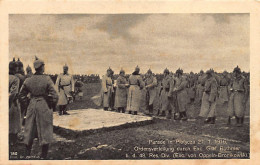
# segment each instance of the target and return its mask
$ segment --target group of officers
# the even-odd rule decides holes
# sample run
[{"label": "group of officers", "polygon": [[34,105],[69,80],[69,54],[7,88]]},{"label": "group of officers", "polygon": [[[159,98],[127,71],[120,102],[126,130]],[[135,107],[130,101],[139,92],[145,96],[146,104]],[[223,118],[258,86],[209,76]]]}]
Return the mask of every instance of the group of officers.
[{"label": "group of officers", "polygon": [[[125,77],[125,72],[122,68],[115,84],[113,80],[113,75],[114,71],[110,68],[107,70],[107,74],[102,77],[102,87],[101,96],[104,110],[113,109],[113,106],[119,112],[125,113],[127,110],[129,114],[137,115],[142,109],[143,102],[146,102],[146,114],[151,116],[153,115],[164,116],[168,119],[174,118],[174,120],[187,120],[187,105],[191,100],[194,101],[196,99],[201,107],[200,112],[197,118],[204,119],[204,124],[215,124],[216,114],[216,106],[218,100],[227,107],[225,110],[228,117],[227,123],[230,124],[231,118],[235,116],[237,126],[242,126],[246,107],[246,101],[248,101],[249,95],[249,83],[243,75],[242,76],[241,70],[238,66],[234,68],[231,78],[228,76],[228,72],[224,71],[220,76],[216,74],[213,69],[209,69],[206,73],[200,72],[196,81],[193,74],[188,75],[183,73],[183,70],[179,68],[173,75],[166,67],[163,73],[163,78],[159,83],[156,78],[156,77],[152,72],[150,68],[145,75],[140,75],[140,69],[138,65],[128,79]],[[154,103],[159,100],[159,106],[156,113],[154,113]],[[143,93],[147,93],[144,96]]]},{"label": "group of officers", "polygon": [[68,115],[70,114],[66,111],[67,105],[73,101],[73,95],[75,86],[73,76],[68,73],[68,66],[65,64],[63,68],[63,73],[57,77],[55,86],[50,76],[44,74],[45,66],[44,61],[36,57],[33,64],[36,73],[32,74],[32,69],[28,66],[26,69],[27,74],[25,74],[22,63],[18,57],[17,62],[14,58],[9,64],[9,142],[10,146],[16,145],[22,126],[24,126],[23,142],[25,145],[25,156],[30,156],[34,138],[38,137],[39,143],[42,147],[41,158],[45,160],[47,156],[49,143],[51,143],[53,139],[53,112],[58,104],[59,110],[59,115]]},{"label": "group of officers", "polygon": [[[68,66],[64,64],[63,73],[58,76],[55,85],[49,76],[44,74],[45,66],[44,61],[36,57],[33,64],[35,71],[34,75],[29,65],[26,69],[27,74],[24,73],[23,64],[20,59],[9,62],[9,141],[12,146],[17,142],[18,135],[21,131],[22,125],[24,125],[24,135],[23,142],[25,146],[27,156],[30,155],[34,138],[37,137],[42,148],[41,158],[46,159],[49,145],[53,139],[53,111],[58,104],[59,110],[59,115],[69,115],[67,111],[67,105],[73,101],[73,94],[75,90],[75,83],[72,75],[68,74]],[[187,87],[191,87],[191,82],[181,69],[178,69],[175,74],[171,75],[169,70],[166,68],[163,73],[163,78],[160,84],[149,68],[144,77],[140,74],[140,69],[138,65],[128,79],[126,79],[124,70],[122,68],[115,84],[112,77],[114,72],[110,67],[102,78],[101,96],[104,110],[107,111],[113,106],[120,112],[137,115],[141,108],[143,97],[143,91],[146,91],[146,97],[148,115],[154,115],[154,101],[159,97],[159,107],[157,115],[165,116],[169,119],[173,116],[175,120],[187,120],[187,106],[189,99]],[[196,92],[196,97],[201,97],[201,108],[199,116],[205,118],[205,123],[209,123],[214,124],[216,115],[216,103],[218,95],[218,90],[222,91],[221,97],[229,97],[224,101],[228,101],[228,107],[227,111],[229,124],[232,117],[235,115],[238,127],[243,124],[245,108],[245,98],[248,98],[249,89],[239,67],[236,67],[233,72],[233,77],[230,82],[223,79],[218,80],[214,75],[214,71],[211,69],[206,72],[206,76],[200,75],[198,81]]]}]

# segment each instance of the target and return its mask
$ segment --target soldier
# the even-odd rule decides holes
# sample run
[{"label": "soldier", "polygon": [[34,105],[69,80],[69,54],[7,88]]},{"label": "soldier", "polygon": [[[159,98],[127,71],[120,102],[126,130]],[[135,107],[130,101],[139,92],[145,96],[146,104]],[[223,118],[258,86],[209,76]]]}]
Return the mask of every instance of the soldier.
[{"label": "soldier", "polygon": [[230,89],[231,93],[228,108],[228,113],[229,117],[228,120],[228,124],[232,123],[231,122],[231,117],[234,116],[236,117],[236,122],[238,127],[242,126],[244,120],[244,116],[246,99],[248,96],[249,89],[244,77],[241,75],[241,71],[239,67],[237,66],[238,67],[234,68],[233,75],[234,73],[234,78],[231,83]]},{"label": "soldier", "polygon": [[59,115],[68,115],[70,114],[66,111],[67,105],[73,101],[74,83],[74,81],[73,76],[68,73],[68,66],[65,64],[63,67],[63,74],[58,75],[57,79],[56,80],[56,89],[58,89],[59,97],[58,106],[59,104]]},{"label": "soldier", "polygon": [[229,81],[230,81],[228,77],[227,78],[228,74],[227,71],[224,71],[222,75],[221,76],[219,83],[219,99],[221,104],[224,104],[228,102],[228,89]]},{"label": "soldier", "polygon": [[215,124],[215,114],[216,106],[217,90],[218,84],[217,86],[217,81],[213,76],[213,70],[209,70],[205,73],[207,74],[207,79],[205,83],[205,87],[202,99],[202,103],[200,112],[199,116],[202,117],[207,118],[204,122],[204,123],[209,124]]},{"label": "soldier", "polygon": [[194,102],[195,98],[195,76],[193,72],[190,72],[190,75],[188,77],[188,86],[187,90],[189,98],[190,98],[189,101],[190,103]]},{"label": "soldier", "polygon": [[186,88],[188,83],[187,78],[188,77],[183,76],[183,70],[181,70],[180,68],[176,71],[175,84],[176,85],[172,86],[174,88],[171,88],[171,93],[175,93],[176,95],[176,112],[179,112],[181,120],[187,120],[186,109],[187,104],[189,99]]},{"label": "soldier", "polygon": [[203,95],[205,82],[204,79],[204,72],[201,70],[199,74],[198,81],[197,79],[196,92],[196,102],[200,104],[201,104],[202,97]]},{"label": "soldier", "polygon": [[129,85],[125,77],[125,71],[121,69],[119,75],[118,79],[117,77],[116,85],[117,87],[115,95],[115,107],[117,108],[118,112],[120,112],[125,113],[125,109],[127,105],[127,89],[129,86]]},{"label": "soldier", "polygon": [[157,84],[157,80],[155,76],[153,76],[153,74],[151,70],[150,69],[147,71],[147,75],[145,81],[145,87],[147,91],[147,99],[149,114],[147,115],[153,115],[153,106],[155,99],[155,98],[157,94],[157,88],[156,90]]},{"label": "soldier", "polygon": [[139,71],[140,73],[140,68],[138,66],[134,69],[136,70],[130,75],[129,80],[129,84],[130,86],[128,94],[127,105],[127,109],[129,112],[129,114],[131,114],[133,110],[133,114],[136,115],[140,109],[141,101],[140,103],[141,97],[141,91],[144,87],[144,83],[141,76],[140,77]]},{"label": "soldier", "polygon": [[53,113],[52,109],[56,104],[58,100],[58,96],[54,86],[53,82],[49,76],[43,74],[44,72],[44,62],[36,57],[34,63],[34,67],[36,71],[34,75],[30,78],[26,79],[21,89],[20,96],[22,104],[27,104],[27,96],[29,92],[31,96],[31,99],[27,110],[24,137],[24,143],[26,146],[26,156],[30,155],[33,142],[33,140],[37,134],[38,136],[39,142],[42,148],[41,158],[45,159],[47,158],[48,148],[49,143],[51,143],[53,139]]},{"label": "soldier", "polygon": [[108,111],[109,107],[111,107],[111,100],[113,89],[113,85],[111,77],[112,77],[113,72],[111,68],[109,66],[109,69],[107,69],[107,74],[103,76],[102,81],[102,92],[101,92],[103,100],[103,107],[105,111]]},{"label": "soldier", "polygon": [[84,84],[81,80],[81,78],[80,78],[75,82],[75,86],[77,89],[77,93],[79,97],[80,100],[82,100],[83,96],[83,89],[82,89],[84,85]]},{"label": "soldier", "polygon": [[16,66],[15,59],[9,63],[9,141],[11,145],[14,145],[16,143],[17,139],[17,135],[20,131],[21,129],[21,125],[20,121],[21,117],[20,110],[18,107],[18,102],[17,98],[19,90],[19,83],[20,81],[18,77],[16,75],[15,77],[16,70]]},{"label": "soldier", "polygon": [[31,67],[28,65],[26,69],[26,74],[27,72],[26,77],[27,78],[28,78],[32,76],[33,75]]},{"label": "soldier", "polygon": [[164,76],[161,83],[161,86],[159,94],[160,100],[160,106],[159,110],[160,109],[157,114],[157,115],[162,116],[166,116],[166,111],[167,113],[167,118],[170,118],[171,116],[171,112],[172,112],[170,104],[170,98],[169,98],[171,95],[170,90],[170,86],[172,79],[169,74],[170,73],[168,69],[166,68],[164,71],[164,75],[162,76]]}]

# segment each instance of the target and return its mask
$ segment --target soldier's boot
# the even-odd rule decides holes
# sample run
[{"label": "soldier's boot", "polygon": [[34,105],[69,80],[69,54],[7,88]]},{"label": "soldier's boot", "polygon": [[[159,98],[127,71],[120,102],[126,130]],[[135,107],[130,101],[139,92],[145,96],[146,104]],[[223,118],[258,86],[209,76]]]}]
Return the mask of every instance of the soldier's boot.
[{"label": "soldier's boot", "polygon": [[175,113],[174,116],[174,120],[180,120],[181,119],[180,114],[181,113]]},{"label": "soldier's boot", "polygon": [[122,107],[122,113],[125,113],[125,109],[126,108]]},{"label": "soldier's boot", "polygon": [[162,117],[165,117],[166,115],[165,111],[161,111],[163,112],[159,115]]},{"label": "soldier's boot", "polygon": [[149,115],[152,116],[153,114],[153,104],[149,105]]},{"label": "soldier's boot", "polygon": [[130,109],[128,113],[131,114],[132,114],[132,111]]},{"label": "soldier's boot", "polygon": [[242,118],[240,118],[238,117],[237,127],[242,127]]},{"label": "soldier's boot", "polygon": [[108,111],[108,107],[106,107],[102,108],[106,111]]},{"label": "soldier's boot", "polygon": [[136,112],[135,110],[133,115],[137,115],[137,110]]},{"label": "soldier's boot", "polygon": [[117,110],[118,114],[119,113],[121,112],[121,108],[120,106]]},{"label": "soldier's boot", "polygon": [[229,115],[227,124],[230,125],[231,123],[231,117]]},{"label": "soldier's boot", "polygon": [[160,114],[160,110],[157,111],[157,116],[161,115]]},{"label": "soldier's boot", "polygon": [[215,124],[215,117],[211,117],[211,122],[210,120],[209,124]]},{"label": "soldier's boot", "polygon": [[171,119],[172,113],[172,111],[170,109],[169,111],[166,118],[169,119]]},{"label": "soldier's boot", "polygon": [[59,115],[62,115],[63,110],[63,106],[60,105],[59,108]]},{"label": "soldier's boot", "polygon": [[47,159],[48,150],[49,146],[50,145],[46,144],[42,146],[42,150],[41,154],[40,158],[41,156],[41,159]]},{"label": "soldier's boot", "polygon": [[66,108],[64,108],[63,113],[63,115],[71,115],[67,112]]},{"label": "soldier's boot", "polygon": [[186,121],[187,120],[187,116],[185,111],[180,113],[182,114],[181,117],[182,115],[181,120]]},{"label": "soldier's boot", "polygon": [[244,117],[242,117],[241,119],[241,123],[243,126],[244,122]]},{"label": "soldier's boot", "polygon": [[204,122],[205,124],[209,124],[211,122],[212,118],[210,117],[208,117]]},{"label": "soldier's boot", "polygon": [[25,145],[25,156],[30,156],[31,154],[32,144],[27,144],[29,145]]}]

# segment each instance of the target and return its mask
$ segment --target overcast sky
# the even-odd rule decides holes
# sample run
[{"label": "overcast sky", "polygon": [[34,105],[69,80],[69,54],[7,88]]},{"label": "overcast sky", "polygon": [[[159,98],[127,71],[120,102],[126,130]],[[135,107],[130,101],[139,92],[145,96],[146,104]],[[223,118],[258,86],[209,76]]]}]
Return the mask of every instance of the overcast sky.
[{"label": "overcast sky", "polygon": [[167,66],[172,72],[180,67],[186,72],[196,72],[212,68],[218,71],[232,71],[235,66],[239,65],[242,70],[249,71],[249,36],[250,32],[249,23],[249,14],[113,14],[90,14],[82,15],[78,14],[58,15],[38,15],[9,15],[9,38],[10,43],[9,56],[10,60],[14,57],[19,57],[25,66],[32,65],[35,55],[44,60],[46,64],[46,73],[62,73],[62,66],[66,63],[69,67],[69,72],[76,74],[104,74],[109,65],[117,74],[121,68],[126,69],[126,73],[131,73],[137,64],[141,68],[141,72],[145,73],[150,67],[154,73],[162,73]]}]

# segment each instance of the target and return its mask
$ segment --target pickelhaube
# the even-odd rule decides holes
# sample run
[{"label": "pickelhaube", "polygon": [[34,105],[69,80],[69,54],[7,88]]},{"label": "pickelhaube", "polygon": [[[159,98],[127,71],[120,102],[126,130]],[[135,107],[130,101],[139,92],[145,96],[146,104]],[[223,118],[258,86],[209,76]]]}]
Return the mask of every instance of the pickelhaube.
[{"label": "pickelhaube", "polygon": [[107,69],[107,73],[108,71],[112,72],[112,69],[110,67]]},{"label": "pickelhaube", "polygon": [[41,67],[43,65],[45,65],[43,60],[42,60],[35,56],[35,60],[33,64],[34,64],[34,68],[37,69]]},{"label": "pickelhaube", "polygon": [[183,74],[183,70],[179,68],[180,69],[176,70],[176,74]]},{"label": "pickelhaube", "polygon": [[213,69],[210,69],[206,71],[206,74],[208,74],[212,75],[214,71]]},{"label": "pickelhaube", "polygon": [[9,62],[9,70],[14,70],[16,66],[16,62],[14,57],[13,60]]},{"label": "pickelhaube", "polygon": [[140,69],[138,65],[137,65],[135,69],[135,71],[138,71],[139,73]]},{"label": "pickelhaube", "polygon": [[237,72],[235,73],[241,73],[241,69],[237,66],[238,67],[234,68],[233,73]]},{"label": "pickelhaube", "polygon": [[68,69],[68,67],[66,63],[63,67],[64,69]]},{"label": "pickelhaube", "polygon": [[23,63],[21,62],[19,58],[18,59],[16,62],[16,66],[20,68],[21,67],[23,67]]},{"label": "pickelhaube", "polygon": [[150,68],[147,72],[148,74],[152,74],[152,72]]},{"label": "pickelhaube", "polygon": [[125,73],[125,71],[121,68],[120,73],[118,74]]},{"label": "pickelhaube", "polygon": [[166,68],[165,67],[164,73],[170,74],[168,73],[170,73],[168,69]]},{"label": "pickelhaube", "polygon": [[200,74],[204,74],[204,71],[202,70],[200,70]]},{"label": "pickelhaube", "polygon": [[31,67],[28,65],[26,69],[26,71],[27,73],[31,71],[32,71]]}]

